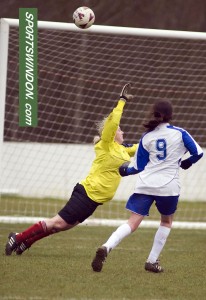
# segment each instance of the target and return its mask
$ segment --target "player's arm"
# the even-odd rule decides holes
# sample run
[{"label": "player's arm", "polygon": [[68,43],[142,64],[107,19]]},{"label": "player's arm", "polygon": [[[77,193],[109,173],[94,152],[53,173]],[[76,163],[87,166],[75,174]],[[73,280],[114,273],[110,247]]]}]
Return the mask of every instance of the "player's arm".
[{"label": "player's arm", "polygon": [[126,101],[132,99],[133,96],[129,93],[130,85],[131,84],[126,84],[123,88],[120,94],[120,99],[117,104],[117,105],[109,115],[106,120],[104,126],[102,133],[101,138],[103,141],[109,142],[113,141],[121,119],[123,111]]},{"label": "player's arm", "polygon": [[123,177],[136,174],[140,172],[139,170],[135,169],[135,167],[133,166],[129,166],[130,164],[129,162],[125,162],[122,166],[119,167],[119,174]]},{"label": "player's arm", "polygon": [[124,163],[121,167],[120,165],[119,172],[122,177],[123,176],[133,175],[143,171],[149,160],[149,152],[143,147],[142,138],[139,145],[139,146],[135,154],[134,165],[132,166],[129,165],[129,163]]},{"label": "player's arm", "polygon": [[182,136],[183,142],[186,148],[189,152],[190,153],[190,157],[182,161],[180,165],[181,168],[186,170],[192,166],[192,164],[196,163],[203,155],[203,151],[202,149],[197,143],[190,135],[187,131],[184,131],[182,134]]}]

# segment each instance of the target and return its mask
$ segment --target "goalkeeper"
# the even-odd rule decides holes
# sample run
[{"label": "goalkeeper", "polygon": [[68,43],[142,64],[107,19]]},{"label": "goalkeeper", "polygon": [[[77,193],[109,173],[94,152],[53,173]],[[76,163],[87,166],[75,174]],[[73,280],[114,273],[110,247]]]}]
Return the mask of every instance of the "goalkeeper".
[{"label": "goalkeeper", "polygon": [[124,162],[129,162],[131,157],[135,154],[137,148],[137,144],[134,145],[130,144],[127,145],[123,143],[123,132],[119,126],[124,107],[127,100],[131,100],[133,97],[130,93],[130,84],[126,84],[123,88],[120,95],[120,99],[115,107],[108,117],[98,124],[98,128],[99,136],[94,137],[94,147],[96,156],[93,162],[88,176],[77,184],[74,188],[70,199],[57,215],[50,219],[38,222],[20,233],[11,232],[8,237],[8,241],[5,248],[5,255],[11,255],[13,251],[18,255],[22,254],[26,249],[30,248],[33,243],[52,234],[62,231],[71,229],[92,215],[98,206],[112,199],[119,185],[121,178],[119,172],[119,168]]}]

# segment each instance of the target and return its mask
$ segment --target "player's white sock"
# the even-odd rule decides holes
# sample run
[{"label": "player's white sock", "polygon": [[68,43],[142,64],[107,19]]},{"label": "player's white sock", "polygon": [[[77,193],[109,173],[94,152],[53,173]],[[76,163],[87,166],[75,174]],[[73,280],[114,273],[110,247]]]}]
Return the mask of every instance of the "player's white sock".
[{"label": "player's white sock", "polygon": [[131,234],[131,230],[130,226],[126,223],[118,227],[116,231],[112,233],[112,234],[105,244],[103,244],[107,249],[107,253],[108,253],[119,244],[122,240],[122,239],[126,237],[130,234]]},{"label": "player's white sock", "polygon": [[157,260],[166,242],[167,238],[168,237],[171,230],[172,229],[164,226],[160,226],[157,231],[155,235],[153,245],[151,251],[147,260],[148,262],[155,263]]}]

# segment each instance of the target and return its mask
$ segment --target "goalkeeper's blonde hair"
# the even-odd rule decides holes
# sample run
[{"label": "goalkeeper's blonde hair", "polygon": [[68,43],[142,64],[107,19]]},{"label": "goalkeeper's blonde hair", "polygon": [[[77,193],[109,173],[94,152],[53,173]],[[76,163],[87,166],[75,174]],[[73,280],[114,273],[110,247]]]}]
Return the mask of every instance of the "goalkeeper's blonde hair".
[{"label": "goalkeeper's blonde hair", "polygon": [[105,122],[107,118],[106,116],[103,120],[96,122],[96,126],[98,133],[98,135],[94,136],[93,140],[93,144],[97,144],[101,139],[102,132],[104,127]]}]

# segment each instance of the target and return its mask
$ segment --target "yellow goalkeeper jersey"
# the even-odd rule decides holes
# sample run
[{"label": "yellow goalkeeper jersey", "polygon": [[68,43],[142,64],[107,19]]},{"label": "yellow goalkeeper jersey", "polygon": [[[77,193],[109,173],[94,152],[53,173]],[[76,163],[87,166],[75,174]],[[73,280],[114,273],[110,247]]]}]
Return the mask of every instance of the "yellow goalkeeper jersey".
[{"label": "yellow goalkeeper jersey", "polygon": [[119,185],[121,178],[119,171],[119,167],[124,163],[130,161],[130,159],[135,153],[137,148],[137,144],[127,146],[121,145],[114,141],[114,140],[120,121],[125,103],[123,100],[119,100],[117,105],[110,114],[107,118],[105,122],[100,141],[94,147],[96,156],[92,164],[90,171],[88,175],[85,179],[80,182],[84,187],[86,191],[88,196],[94,201],[99,203],[103,203],[108,201],[112,199]]}]

